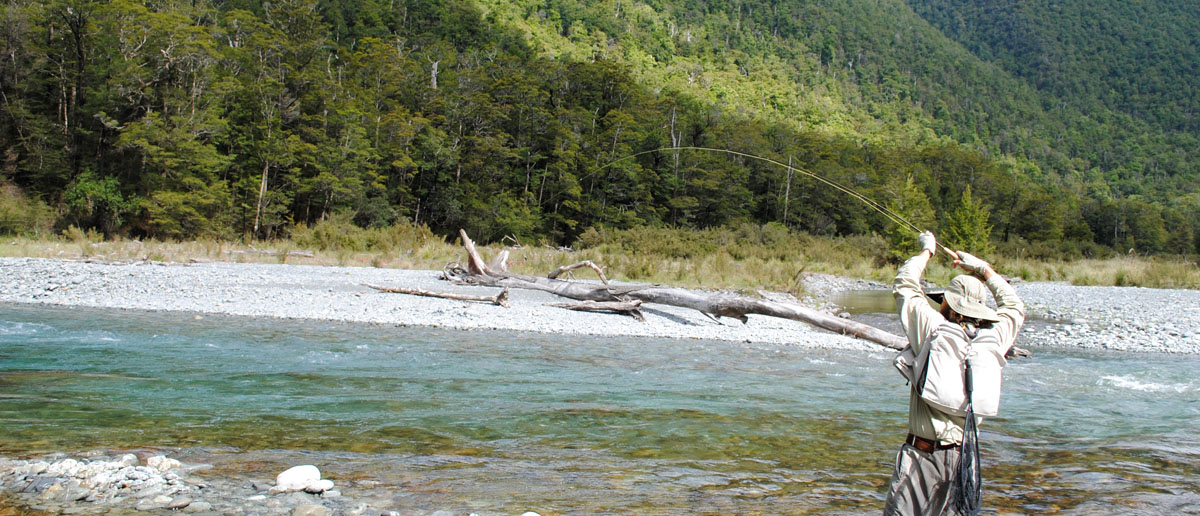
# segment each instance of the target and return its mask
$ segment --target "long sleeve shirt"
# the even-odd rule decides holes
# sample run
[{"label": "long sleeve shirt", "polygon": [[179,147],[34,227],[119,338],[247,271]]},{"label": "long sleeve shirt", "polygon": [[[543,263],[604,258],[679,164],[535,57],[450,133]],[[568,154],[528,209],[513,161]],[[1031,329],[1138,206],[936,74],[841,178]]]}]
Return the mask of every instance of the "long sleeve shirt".
[{"label": "long sleeve shirt", "polygon": [[[901,325],[915,354],[919,354],[930,336],[946,319],[925,297],[920,285],[920,280],[931,257],[928,253],[923,252],[911,258],[900,268],[893,284],[893,293],[899,312]],[[958,444],[962,442],[964,418],[950,415],[933,408],[924,402],[917,393],[910,390],[909,431],[916,436],[949,444]],[[988,328],[979,329],[979,333],[994,332],[1005,353],[1011,348],[1024,321],[1025,307],[1013,288],[998,274],[993,274],[986,282],[996,301],[1000,320]]]}]

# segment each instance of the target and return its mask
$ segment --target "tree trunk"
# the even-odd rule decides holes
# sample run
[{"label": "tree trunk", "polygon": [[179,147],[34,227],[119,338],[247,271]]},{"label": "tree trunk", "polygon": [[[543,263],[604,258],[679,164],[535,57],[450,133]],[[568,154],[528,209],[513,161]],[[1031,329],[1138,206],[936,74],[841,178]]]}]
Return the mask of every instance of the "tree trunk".
[{"label": "tree trunk", "polygon": [[264,198],[267,186],[269,166],[269,160],[265,160],[261,178],[260,187],[258,194],[256,206],[256,212],[253,229],[253,235],[257,238],[259,230]]},{"label": "tree trunk", "polygon": [[[654,303],[693,309],[715,317],[732,317],[747,323],[749,313],[800,321],[835,333],[869,341],[894,350],[900,350],[908,346],[907,339],[872,326],[848,320],[803,306],[723,293],[702,293],[686,289],[646,285],[610,286],[605,278],[605,285],[583,284],[548,278],[516,274],[488,267],[464,230],[460,230],[460,236],[468,256],[468,269],[452,265],[445,270],[446,278],[466,284],[538,290],[575,300],[610,303],[636,301],[642,303]],[[1013,346],[1008,353],[1008,357],[1028,357],[1032,354],[1027,350]],[[572,269],[591,262],[584,262],[564,269]],[[561,274],[564,268],[560,268],[553,275]],[[596,265],[597,273],[603,274]]]},{"label": "tree trunk", "polygon": [[801,321],[837,333],[867,340],[898,351],[907,345],[906,339],[871,326],[844,319],[801,306],[728,294],[704,294],[685,289],[645,285],[607,287],[602,285],[591,285],[493,270],[485,266],[472,241],[462,229],[460,235],[469,256],[469,269],[453,269],[446,271],[449,278],[467,284],[539,290],[572,299],[584,301],[614,302],[638,300],[644,303],[655,303],[694,309],[718,317],[731,317],[746,322],[748,314],[764,315]]}]

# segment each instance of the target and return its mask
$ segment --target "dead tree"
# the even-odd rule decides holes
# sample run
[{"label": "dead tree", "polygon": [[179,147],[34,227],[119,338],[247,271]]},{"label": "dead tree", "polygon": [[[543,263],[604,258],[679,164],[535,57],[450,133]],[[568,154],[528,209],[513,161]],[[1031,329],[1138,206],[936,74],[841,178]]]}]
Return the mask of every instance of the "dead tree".
[{"label": "dead tree", "polygon": [[640,309],[641,300],[631,300],[633,301],[621,302],[581,301],[574,303],[555,303],[550,305],[553,306],[578,311],[607,312],[612,312],[629,315],[639,321],[646,321]]},{"label": "dead tree", "polygon": [[495,296],[476,296],[447,293],[432,292],[413,288],[385,287],[367,284],[362,285],[378,291],[389,293],[397,293],[420,296],[441,298],[466,301],[486,302],[505,307],[508,307],[509,292],[507,288]]},{"label": "dead tree", "polygon": [[468,267],[450,266],[445,272],[447,278],[464,284],[539,290],[579,301],[614,302],[640,301],[694,309],[716,317],[731,317],[746,322],[748,314],[764,315],[801,321],[836,333],[864,339],[898,351],[908,344],[906,339],[874,327],[841,318],[801,306],[723,293],[701,293],[685,289],[650,285],[636,285],[622,286],[581,284],[555,279],[517,274],[488,267],[465,232],[460,229],[460,235],[468,255]]}]

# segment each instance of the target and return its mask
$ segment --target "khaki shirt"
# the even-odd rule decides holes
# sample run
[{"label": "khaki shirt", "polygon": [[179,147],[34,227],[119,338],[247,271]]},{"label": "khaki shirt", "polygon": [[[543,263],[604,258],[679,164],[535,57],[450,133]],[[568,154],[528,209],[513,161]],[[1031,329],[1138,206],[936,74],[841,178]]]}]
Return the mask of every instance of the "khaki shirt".
[{"label": "khaki shirt", "polygon": [[[893,294],[896,300],[902,328],[914,352],[919,354],[928,337],[946,320],[937,308],[932,306],[924,296],[919,282],[930,258],[929,254],[923,252],[908,260],[900,269],[894,281]],[[957,444],[962,442],[964,418],[946,414],[929,406],[914,392],[910,388],[909,432],[920,437],[938,441],[944,444]],[[1014,344],[1016,336],[1024,321],[1025,307],[1013,288],[998,274],[993,274],[991,279],[986,282],[996,300],[1000,321],[993,324],[990,328],[980,329],[978,333],[994,332],[1005,353]],[[978,417],[977,423],[983,419]]]}]

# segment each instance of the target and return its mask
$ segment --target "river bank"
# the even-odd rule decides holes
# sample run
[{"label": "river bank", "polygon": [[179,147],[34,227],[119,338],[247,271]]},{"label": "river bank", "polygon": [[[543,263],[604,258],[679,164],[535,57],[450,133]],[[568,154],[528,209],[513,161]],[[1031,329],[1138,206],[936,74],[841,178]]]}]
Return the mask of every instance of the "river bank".
[{"label": "river bank", "polygon": [[[114,264],[7,258],[0,263],[6,282],[0,298],[16,314],[3,352],[17,368],[3,380],[11,444],[45,442],[33,449],[72,451],[38,456],[15,444],[0,462],[0,483],[12,502],[57,513],[382,514],[493,514],[605,512],[663,514],[698,503],[771,512],[809,500],[819,509],[845,504],[873,513],[888,468],[875,464],[895,451],[889,432],[902,426],[903,406],[888,350],[788,321],[752,316],[746,325],[668,308],[648,310],[645,324],[620,315],[577,313],[547,305],[560,300],[537,292],[513,291],[513,308],[375,292],[362,283],[478,294],[488,289],[451,286],[434,271],[240,264]],[[1078,287],[1062,284],[1016,282],[1033,318],[1019,341],[1036,353],[1006,370],[1011,411],[993,440],[1002,508],[1030,512],[1043,498],[1031,497],[1024,486],[1050,468],[1065,480],[1046,483],[1045,494],[1071,506],[1098,494],[1072,484],[1078,470],[1118,481],[1161,459],[1153,446],[1131,446],[1159,428],[1126,427],[1136,422],[1187,419],[1176,400],[1192,395],[1197,387],[1185,372],[1159,376],[1167,362],[1190,364],[1196,357],[1169,357],[1160,352],[1195,353],[1195,291]],[[888,292],[883,284],[815,275],[806,278],[807,305],[838,312],[831,294],[850,291]],[[301,464],[317,464],[335,483],[321,492],[271,492],[277,473]],[[1062,420],[1091,421],[1080,433],[1044,439],[1039,429],[1062,427]],[[869,429],[852,434],[859,444],[832,456],[820,452],[847,439],[846,427]],[[1089,400],[1104,400],[1128,411],[1104,421]],[[1065,391],[1079,395],[1070,410],[1045,412]],[[1075,461],[1064,464],[1037,462],[1066,450]],[[1144,352],[1139,359],[1125,353],[1076,353],[1103,348]],[[66,360],[54,335],[78,346]],[[872,314],[868,321],[885,328],[895,320]],[[1188,454],[1170,471],[1193,471]],[[1179,502],[1148,497],[1146,508]],[[1161,442],[1179,442],[1180,436],[1167,432]],[[117,484],[92,481],[99,473]]]},{"label": "river bank", "polygon": [[[695,311],[666,306],[645,307],[646,322],[615,314],[576,312],[549,305],[562,299],[539,291],[513,291],[510,309],[489,304],[376,292],[365,284],[479,295],[493,295],[498,289],[458,286],[440,279],[441,271],[348,267],[221,263],[180,264],[151,262],[101,263],[33,258],[0,258],[0,272],[6,279],[0,302],[160,311],[175,311],[255,317],[324,320],[467,330],[495,330],[575,335],[682,338],[784,344],[816,349],[877,350],[876,344],[832,334],[794,321],[752,315],[746,324],[730,319],[714,320]],[[1200,291],[1115,287],[1078,287],[1062,283],[1016,282],[1015,287],[1028,306],[1028,318],[1050,324],[1029,324],[1017,344],[1027,348],[1103,349],[1142,352],[1200,353],[1200,309]],[[811,294],[800,301],[787,294],[760,293],[771,297],[832,312],[841,310],[831,302],[836,294],[850,290],[888,290],[886,284],[814,274],[804,277],[805,290]]]}]

